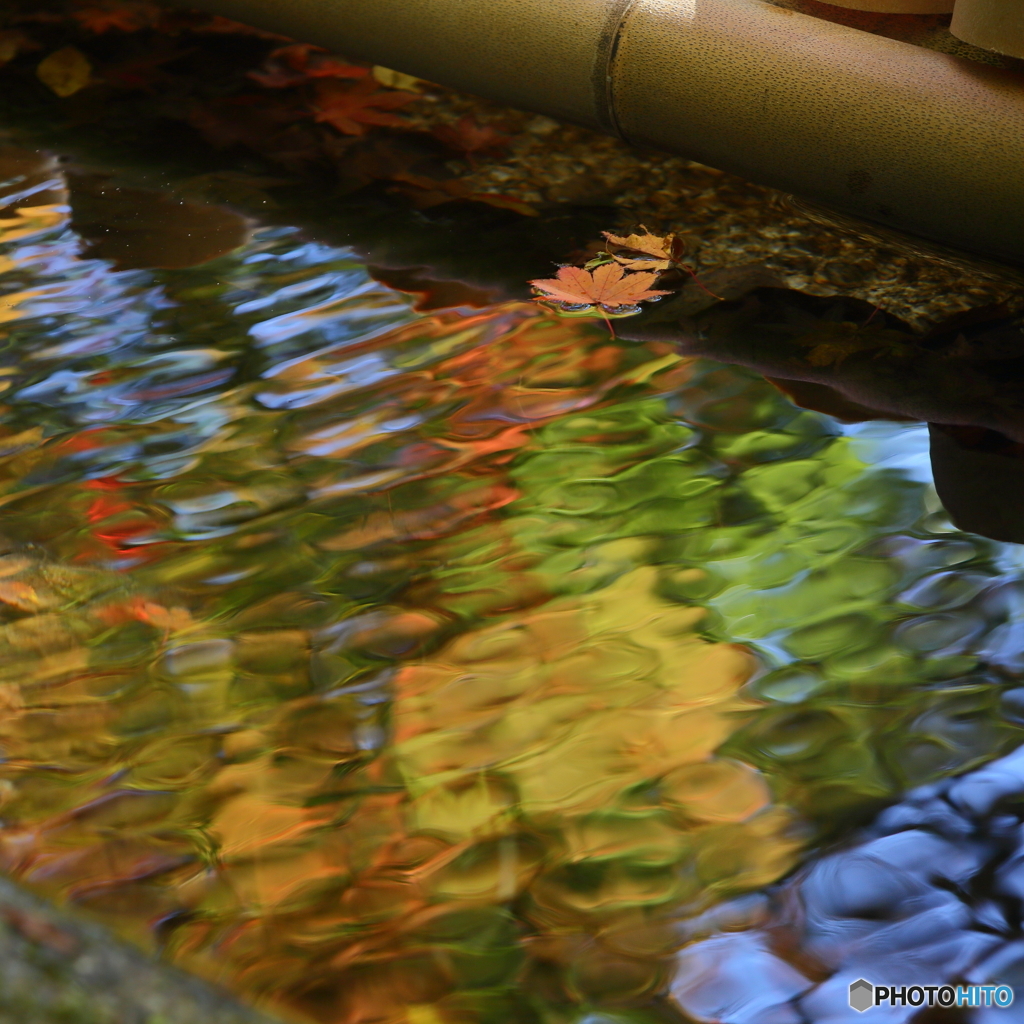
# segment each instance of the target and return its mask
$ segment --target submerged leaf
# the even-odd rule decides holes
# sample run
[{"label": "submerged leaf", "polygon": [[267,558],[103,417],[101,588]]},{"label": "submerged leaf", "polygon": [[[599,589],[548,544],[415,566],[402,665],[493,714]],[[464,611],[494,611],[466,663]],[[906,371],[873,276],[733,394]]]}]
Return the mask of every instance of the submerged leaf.
[{"label": "submerged leaf", "polygon": [[529,204],[517,198],[494,193],[471,193],[466,197],[472,201],[483,203],[498,209],[505,209],[525,216],[536,217],[540,216],[539,211]]},{"label": "submerged leaf", "polygon": [[424,86],[429,85],[424,80],[408,74],[381,66],[376,65],[371,68],[372,75],[376,81],[389,88],[415,92],[421,91]]},{"label": "submerged leaf", "polygon": [[813,330],[794,339],[794,343],[809,348],[806,358],[808,364],[815,367],[838,366],[850,356],[865,352],[884,353],[899,356],[907,351],[906,338],[901,332],[843,321],[839,322],[822,322]]},{"label": "submerged leaf", "polygon": [[51,54],[42,61],[37,68],[37,77],[59,97],[65,98],[73,95],[90,84],[92,77],[92,66],[84,54],[74,46],[67,46]]},{"label": "submerged leaf", "polygon": [[160,11],[158,7],[147,0],[97,0],[80,6],[72,12],[72,16],[86,30],[101,35],[111,30],[126,32],[134,32],[155,24],[159,17]]},{"label": "submerged leaf", "polygon": [[284,88],[297,86],[315,78],[332,78],[355,79],[365,78],[370,74],[367,68],[350,64],[317,47],[306,44],[292,44],[274,50],[264,63],[262,70],[249,72],[247,77],[268,88]]},{"label": "submerged leaf", "polygon": [[200,33],[231,35],[247,35],[266,40],[279,40],[292,42],[288,37],[229,19],[219,15],[214,15],[197,25],[189,25],[189,31]]},{"label": "submerged leaf", "polygon": [[39,48],[38,44],[34,42],[21,30],[13,30],[0,31],[0,66],[8,63],[24,51]]},{"label": "submerged leaf", "polygon": [[453,124],[440,126],[434,129],[433,135],[450,148],[471,157],[477,153],[497,152],[509,146],[513,138],[490,124],[481,125],[470,116],[464,116]]},{"label": "submerged leaf", "polygon": [[368,125],[400,126],[404,123],[403,119],[388,111],[404,106],[416,98],[415,94],[398,91],[379,91],[376,81],[371,78],[366,78],[349,87],[335,81],[328,80],[318,83],[317,97],[314,107],[316,121],[327,123],[344,134],[363,135]]}]

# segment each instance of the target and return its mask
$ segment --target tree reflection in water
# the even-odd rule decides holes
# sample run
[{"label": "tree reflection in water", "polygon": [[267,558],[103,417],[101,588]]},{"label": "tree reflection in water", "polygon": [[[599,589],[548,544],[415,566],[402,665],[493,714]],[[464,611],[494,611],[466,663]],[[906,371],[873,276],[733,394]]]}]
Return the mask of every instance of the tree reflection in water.
[{"label": "tree reflection in water", "polygon": [[[679,1020],[677,954],[715,907],[776,882],[816,843],[866,818],[909,788],[979,765],[1017,744],[1020,573],[1001,546],[953,529],[920,475],[867,457],[873,445],[823,414],[799,409],[752,371],[682,354],[665,342],[632,343],[518,302],[417,313],[409,296],[374,281],[352,251],[316,243],[293,229],[247,227],[239,247],[197,267],[120,270],[82,253],[56,165],[20,157],[5,218],[2,517],[2,864],[25,884],[99,915],[139,942],[297,1018],[339,1022]],[[894,444],[921,438],[921,428],[891,427]]]}]

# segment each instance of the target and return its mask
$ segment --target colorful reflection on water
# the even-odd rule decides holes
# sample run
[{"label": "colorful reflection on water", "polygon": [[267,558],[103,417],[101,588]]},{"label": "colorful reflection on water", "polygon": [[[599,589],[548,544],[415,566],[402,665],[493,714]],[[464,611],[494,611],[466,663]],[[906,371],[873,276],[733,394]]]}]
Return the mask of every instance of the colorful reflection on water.
[{"label": "colorful reflection on water", "polygon": [[982,763],[1020,743],[1021,571],[1009,549],[951,528],[921,470],[923,428],[892,424],[853,428],[796,407],[753,372],[611,338],[605,329],[521,303],[417,313],[413,297],[375,282],[354,252],[321,244],[294,229],[252,227],[243,245],[197,268],[120,270],[88,255],[69,221],[65,184],[57,165],[26,159],[5,181],[0,278],[2,459],[0,864],[27,885],[99,916],[136,940],[299,1021],[406,1023],[684,1021],[669,992],[698,914],[782,878],[822,840],[851,829],[909,788]]}]

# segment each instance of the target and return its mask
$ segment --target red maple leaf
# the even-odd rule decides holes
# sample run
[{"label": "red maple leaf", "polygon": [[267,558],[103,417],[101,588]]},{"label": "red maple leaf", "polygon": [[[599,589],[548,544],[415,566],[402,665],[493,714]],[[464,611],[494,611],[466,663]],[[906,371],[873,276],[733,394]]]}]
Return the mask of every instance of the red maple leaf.
[{"label": "red maple leaf", "polygon": [[159,8],[145,0],[99,0],[96,2],[80,5],[72,12],[73,16],[84,29],[99,35],[111,30],[134,32],[155,24],[159,16]]},{"label": "red maple leaf", "polygon": [[261,70],[249,72],[248,77],[268,88],[285,88],[300,85],[314,78],[343,78],[360,79],[368,76],[370,72],[368,68],[346,63],[321,48],[305,44],[292,44],[275,50],[269,55]]},{"label": "red maple leaf", "polygon": [[330,79],[318,81],[316,100],[313,106],[315,121],[329,124],[344,134],[363,135],[368,125],[402,126],[406,121],[388,111],[399,108],[418,98],[417,94],[402,91],[378,90],[376,81],[370,77],[349,85]]},{"label": "red maple leaf", "polygon": [[167,81],[169,76],[161,70],[162,65],[172,62],[191,52],[191,50],[174,50],[170,52],[151,52],[147,55],[103,67],[100,73],[102,78],[117,86],[130,89],[139,89],[153,92],[163,82]]},{"label": "red maple leaf", "polygon": [[597,306],[606,313],[619,314],[634,310],[640,302],[670,294],[668,291],[652,289],[658,275],[652,272],[627,273],[619,263],[608,263],[597,267],[593,272],[577,267],[560,267],[555,279],[541,279],[528,282],[540,293],[538,301],[554,301],[573,310]]},{"label": "red maple leaf", "polygon": [[436,127],[433,131],[433,135],[450,148],[466,155],[471,163],[476,153],[496,153],[508,147],[512,140],[511,136],[490,124],[481,125],[469,116],[463,116],[455,124]]},{"label": "red maple leaf", "polygon": [[188,28],[191,32],[217,34],[233,34],[254,36],[261,39],[291,42],[289,37],[257,28],[219,15],[206,16],[199,24],[189,24]]}]

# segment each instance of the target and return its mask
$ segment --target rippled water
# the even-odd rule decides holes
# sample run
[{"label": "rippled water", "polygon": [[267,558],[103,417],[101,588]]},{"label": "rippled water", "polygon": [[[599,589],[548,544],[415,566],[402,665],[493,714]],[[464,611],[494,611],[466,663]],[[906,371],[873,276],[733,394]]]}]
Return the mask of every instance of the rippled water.
[{"label": "rippled water", "polygon": [[28,885],[98,915],[138,941],[296,1019],[332,1022],[662,1022],[719,1018],[720,1006],[686,1000],[684,983],[705,916],[779,880],[822,842],[850,832],[908,789],[984,763],[1021,742],[1022,570],[1014,549],[955,531],[929,488],[924,427],[890,424],[849,427],[795,406],[753,372],[610,337],[602,325],[560,319],[525,302],[417,313],[413,297],[374,281],[357,254],[289,228],[253,226],[240,248],[196,268],[127,271],[89,255],[70,221],[64,182],[56,166],[30,162],[6,182],[0,255],[2,455],[0,864]]}]

